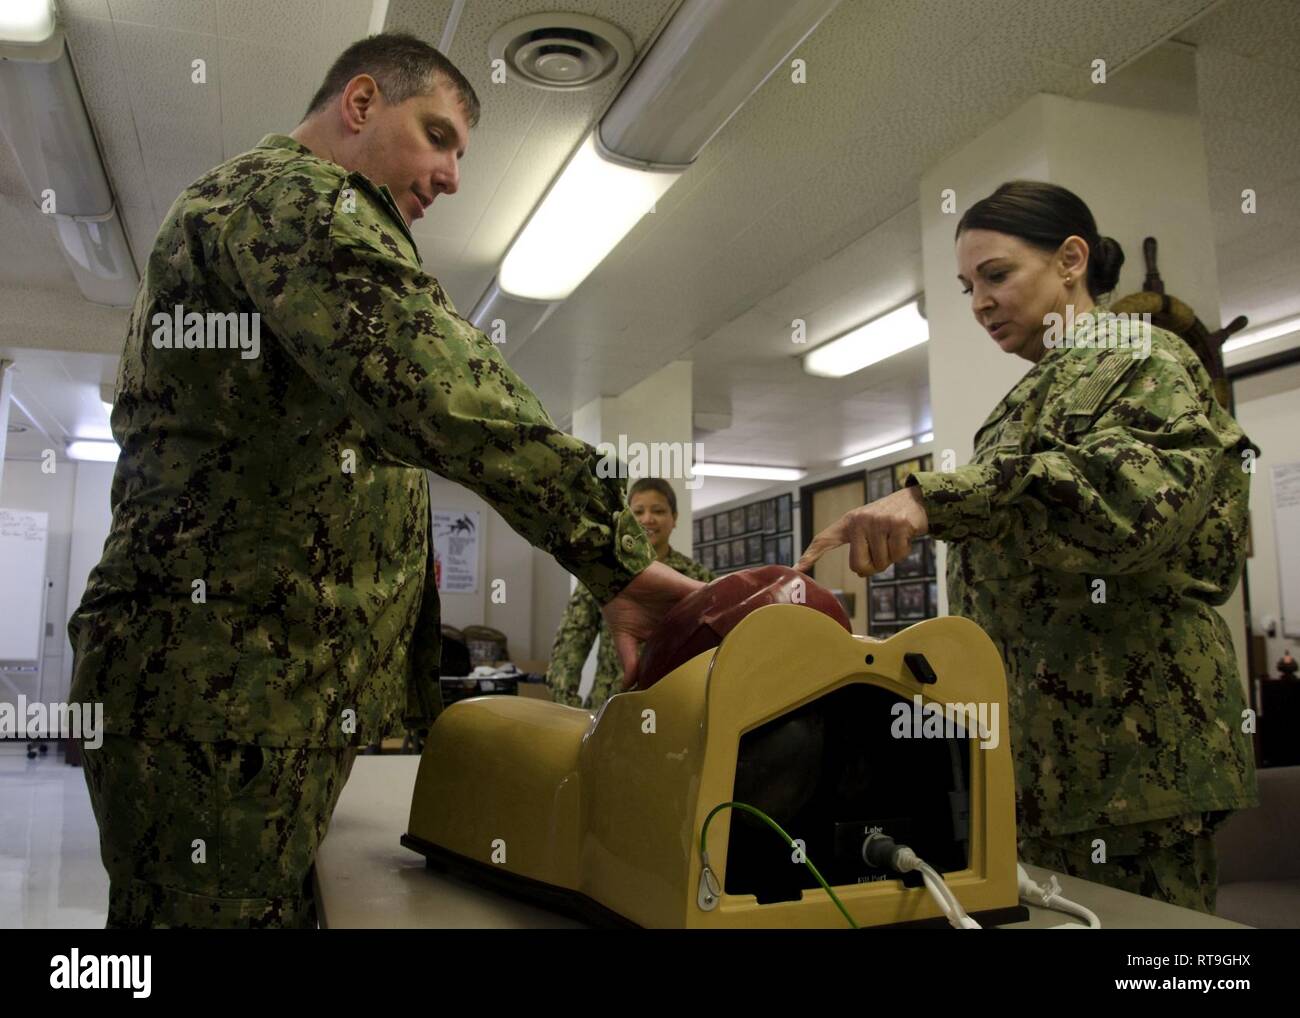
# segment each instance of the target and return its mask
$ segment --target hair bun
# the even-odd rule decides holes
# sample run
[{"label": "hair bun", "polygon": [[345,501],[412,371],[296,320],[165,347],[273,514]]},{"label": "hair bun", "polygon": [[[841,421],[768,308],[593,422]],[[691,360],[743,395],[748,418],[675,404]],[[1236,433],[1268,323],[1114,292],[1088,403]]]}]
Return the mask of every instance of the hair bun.
[{"label": "hair bun", "polygon": [[1112,238],[1105,236],[1099,236],[1097,244],[1090,257],[1088,273],[1089,290],[1094,294],[1108,293],[1114,290],[1118,283],[1121,269],[1125,260],[1124,252],[1119,244]]}]

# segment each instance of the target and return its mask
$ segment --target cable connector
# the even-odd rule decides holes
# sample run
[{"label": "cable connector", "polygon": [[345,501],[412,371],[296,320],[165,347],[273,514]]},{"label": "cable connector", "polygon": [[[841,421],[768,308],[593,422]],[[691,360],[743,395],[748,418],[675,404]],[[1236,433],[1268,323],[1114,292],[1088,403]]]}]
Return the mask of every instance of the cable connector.
[{"label": "cable connector", "polygon": [[879,831],[873,831],[863,843],[862,854],[864,861],[876,868],[888,868],[900,874],[919,871],[922,875],[926,889],[954,928],[963,929],[979,929],[979,924],[968,915],[938,872],[922,860],[909,846],[899,845],[890,837]]},{"label": "cable connector", "polygon": [[[1086,921],[1090,929],[1101,929],[1101,922],[1094,912],[1064,897],[1061,893],[1062,888],[1055,874],[1050,875],[1049,880],[1040,884],[1034,882],[1022,865],[1017,864],[1017,874],[1020,899],[1027,903],[1073,915]],[[1076,924],[1064,924],[1064,928],[1076,928]]]},{"label": "cable connector", "polygon": [[702,868],[697,895],[697,906],[704,911],[711,911],[716,908],[721,895],[721,889],[720,884],[710,866],[707,851],[702,856]]}]

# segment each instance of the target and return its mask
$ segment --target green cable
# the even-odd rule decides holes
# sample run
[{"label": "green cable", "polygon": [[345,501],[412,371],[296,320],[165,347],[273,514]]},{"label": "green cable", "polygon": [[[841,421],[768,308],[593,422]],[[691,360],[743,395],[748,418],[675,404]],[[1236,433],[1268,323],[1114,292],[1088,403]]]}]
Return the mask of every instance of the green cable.
[{"label": "green cable", "polygon": [[[713,808],[702,825],[700,847],[702,858],[707,867],[707,831],[713,817],[725,808],[734,808],[749,813],[763,821],[781,837],[787,845],[794,845],[794,840],[782,829],[779,824],[760,810],[748,804],[736,801],[722,803]],[[845,908],[841,901],[805,853],[803,862],[826,892],[853,929],[860,928]]]}]

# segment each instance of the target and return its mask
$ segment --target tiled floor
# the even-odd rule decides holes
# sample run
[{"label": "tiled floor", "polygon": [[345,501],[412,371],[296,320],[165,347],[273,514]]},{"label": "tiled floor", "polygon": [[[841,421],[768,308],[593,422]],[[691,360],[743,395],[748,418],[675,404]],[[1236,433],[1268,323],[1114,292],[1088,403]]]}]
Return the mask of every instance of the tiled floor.
[{"label": "tiled floor", "polygon": [[108,879],[99,858],[98,832],[81,767],[69,767],[52,743],[47,754],[28,761],[23,743],[0,742],[0,928],[103,928],[107,915]]}]

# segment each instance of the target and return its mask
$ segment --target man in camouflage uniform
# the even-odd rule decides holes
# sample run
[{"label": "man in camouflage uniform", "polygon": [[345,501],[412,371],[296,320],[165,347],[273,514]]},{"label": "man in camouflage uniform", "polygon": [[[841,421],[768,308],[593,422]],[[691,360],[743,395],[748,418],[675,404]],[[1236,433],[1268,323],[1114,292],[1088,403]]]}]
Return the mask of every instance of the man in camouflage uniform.
[{"label": "man in camouflage uniform", "polygon": [[[603,604],[630,667],[636,647],[677,598],[699,586],[657,564],[617,480],[598,478],[596,450],[560,431],[488,339],[461,318],[435,279],[425,272],[408,226],[439,193],[453,194],[478,99],[459,71],[429,46],[411,37],[388,35],[354,44],[337,60],[293,137],[276,135],[204,175],[179,196],[158,234],[131,316],[111,423],[121,451],[112,489],[113,527],[69,630],[75,653],[72,698],[104,703],[104,744],[84,759],[110,882],[109,926],[314,926],[311,862],[359,746],[377,741],[398,721],[425,728],[437,714],[438,603],[433,576],[426,468],[475,490],[531,543],[554,554]],[[215,344],[208,313],[260,314],[258,345]]]},{"label": "man in camouflage uniform", "polygon": [[[579,707],[584,705],[579,692],[582,670],[594,641],[599,637],[595,678],[586,702],[588,709],[595,711],[623,684],[623,669],[596,599],[582,584],[578,584],[567,607],[555,640],[546,679],[557,702]],[[629,505],[650,538],[658,561],[693,579],[708,582],[714,577],[708,569],[672,548],[669,540],[678,518],[676,493],[666,481],[656,478],[644,478],[634,483],[629,492]]]},{"label": "man in camouflage uniform", "polygon": [[[1133,356],[1136,324],[1109,314],[1104,305],[1079,318],[1068,345],[1052,346],[995,408],[977,433],[972,461],[952,472],[917,472],[894,498],[918,501],[928,533],[947,542],[950,611],[976,620],[994,641],[1006,664],[1022,861],[1213,913],[1216,872],[1212,834],[1228,811],[1258,805],[1251,744],[1244,727],[1245,704],[1229,629],[1214,607],[1227,601],[1243,569],[1250,462],[1257,451],[1213,396],[1207,373],[1191,350],[1171,333],[1152,327],[1149,357]],[[830,536],[816,540],[804,557],[838,543]]]}]

